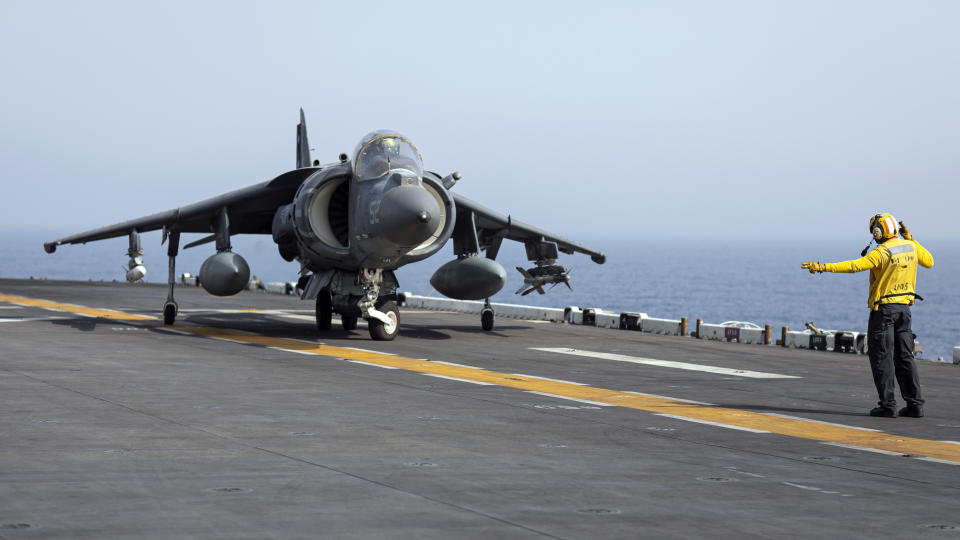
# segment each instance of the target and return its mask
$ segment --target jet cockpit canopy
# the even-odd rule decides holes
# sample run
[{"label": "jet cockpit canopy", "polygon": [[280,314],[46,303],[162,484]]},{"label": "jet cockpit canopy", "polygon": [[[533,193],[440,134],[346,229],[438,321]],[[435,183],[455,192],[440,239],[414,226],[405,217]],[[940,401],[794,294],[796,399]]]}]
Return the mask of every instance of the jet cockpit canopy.
[{"label": "jet cockpit canopy", "polygon": [[355,154],[354,162],[356,181],[361,182],[382,178],[397,172],[404,177],[415,177],[419,180],[423,174],[422,158],[416,147],[405,137],[395,132],[381,130],[373,132],[364,137],[358,145]]}]

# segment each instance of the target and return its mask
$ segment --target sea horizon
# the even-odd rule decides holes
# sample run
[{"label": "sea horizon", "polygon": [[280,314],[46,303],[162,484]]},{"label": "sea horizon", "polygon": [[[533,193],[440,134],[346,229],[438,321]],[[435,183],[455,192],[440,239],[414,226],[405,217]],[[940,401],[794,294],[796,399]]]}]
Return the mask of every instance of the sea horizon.
[{"label": "sea horizon", "polygon": [[[533,293],[523,296],[514,293],[524,282],[515,267],[529,267],[522,244],[506,241],[497,259],[507,271],[508,283],[491,301],[550,307],[574,306],[647,313],[650,317],[701,319],[712,324],[733,320],[773,326],[777,334],[782,325],[800,331],[808,321],[823,329],[865,332],[867,319],[867,274],[810,274],[800,268],[800,261],[815,260],[830,262],[857,258],[866,241],[855,237],[785,241],[774,238],[652,237],[593,233],[567,236],[572,240],[607,253],[607,264],[597,265],[586,256],[561,254],[559,263],[571,270],[571,291],[560,285],[544,295]],[[7,256],[0,260],[0,278],[124,281],[127,241],[124,237],[81,245],[60,246],[54,254],[43,253],[42,243],[70,233],[63,231],[0,231],[0,244]],[[914,329],[923,348],[922,358],[952,362],[952,347],[960,345],[960,333],[951,325],[960,319],[960,273],[955,271],[960,261],[960,247],[954,239],[936,238],[924,241],[922,236],[918,239],[933,254],[936,263],[933,269],[918,269],[918,292],[926,299],[913,307]],[[234,251],[246,257],[252,273],[265,282],[296,282],[300,264],[281,260],[270,235],[239,235],[232,237]],[[439,296],[428,284],[434,270],[454,257],[449,244],[431,258],[396,270],[401,291],[428,296]],[[160,245],[160,232],[141,234],[148,283],[167,283],[166,247]],[[182,251],[177,260],[177,274],[196,274],[203,260],[214,252],[208,245]],[[184,237],[182,245],[194,239]]]}]

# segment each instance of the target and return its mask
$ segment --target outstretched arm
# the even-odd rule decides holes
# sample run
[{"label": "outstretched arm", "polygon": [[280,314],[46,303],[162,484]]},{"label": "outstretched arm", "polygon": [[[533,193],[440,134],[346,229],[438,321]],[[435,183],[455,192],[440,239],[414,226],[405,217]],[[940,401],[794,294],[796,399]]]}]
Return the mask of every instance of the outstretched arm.
[{"label": "outstretched arm", "polygon": [[872,269],[882,265],[884,258],[884,251],[878,248],[868,253],[866,256],[853,260],[844,261],[833,263],[826,263],[824,266],[824,272],[847,273],[854,273]]},{"label": "outstretched arm", "polygon": [[810,271],[810,273],[824,272],[847,273],[853,273],[871,269],[879,266],[883,263],[884,257],[882,250],[878,248],[873,250],[865,256],[858,259],[831,263],[807,262],[802,263],[801,267]]}]

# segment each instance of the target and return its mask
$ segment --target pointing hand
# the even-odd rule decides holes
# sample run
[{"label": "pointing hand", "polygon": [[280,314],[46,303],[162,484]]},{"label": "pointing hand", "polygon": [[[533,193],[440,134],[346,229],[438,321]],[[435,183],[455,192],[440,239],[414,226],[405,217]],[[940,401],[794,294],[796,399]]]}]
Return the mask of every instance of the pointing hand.
[{"label": "pointing hand", "polygon": [[823,272],[825,268],[825,264],[818,262],[802,262],[801,268],[809,270],[811,274],[819,272]]},{"label": "pointing hand", "polygon": [[906,226],[903,221],[899,221],[900,230],[900,234],[904,240],[913,240],[912,234]]}]

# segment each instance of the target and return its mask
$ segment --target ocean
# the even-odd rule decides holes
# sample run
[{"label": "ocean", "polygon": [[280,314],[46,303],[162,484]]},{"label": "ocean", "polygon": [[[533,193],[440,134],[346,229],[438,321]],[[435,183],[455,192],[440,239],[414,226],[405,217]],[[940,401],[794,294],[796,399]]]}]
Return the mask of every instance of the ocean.
[{"label": "ocean", "polygon": [[[584,244],[605,251],[608,263],[599,266],[582,255],[561,255],[560,263],[572,269],[570,290],[560,284],[545,295],[533,293],[522,297],[514,293],[523,283],[516,266],[529,267],[522,244],[506,241],[497,260],[507,269],[508,283],[492,301],[551,307],[577,306],[646,313],[653,317],[677,319],[683,317],[717,323],[734,320],[773,325],[775,337],[782,325],[801,331],[808,320],[821,329],[865,331],[867,323],[867,274],[810,274],[799,266],[803,260],[830,262],[856,258],[868,238],[840,240],[805,239],[798,241],[750,240],[736,237],[700,238],[625,237],[622,233],[616,236],[568,235]],[[4,255],[0,260],[0,277],[17,278],[124,281],[127,242],[125,237],[75,246],[61,246],[54,255],[43,253],[42,242],[77,232],[69,230],[46,232],[5,231],[0,242]],[[955,240],[925,241],[919,238],[936,259],[934,269],[918,269],[918,292],[926,299],[913,307],[913,327],[926,359],[952,361],[952,348],[960,345],[960,246]],[[236,236],[232,239],[234,251],[246,257],[252,272],[265,282],[297,280],[299,264],[282,261],[270,236]],[[454,258],[449,243],[435,256],[396,271],[402,291],[437,296],[428,283],[435,268]],[[148,233],[141,236],[148,282],[166,283],[167,258],[158,233]],[[213,250],[210,244],[183,251],[177,259],[177,273],[195,273]],[[202,235],[185,236],[182,244],[188,243]]]}]

